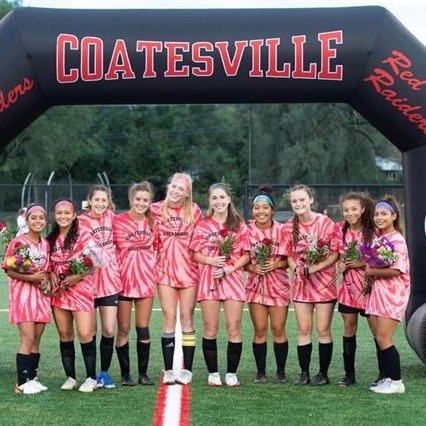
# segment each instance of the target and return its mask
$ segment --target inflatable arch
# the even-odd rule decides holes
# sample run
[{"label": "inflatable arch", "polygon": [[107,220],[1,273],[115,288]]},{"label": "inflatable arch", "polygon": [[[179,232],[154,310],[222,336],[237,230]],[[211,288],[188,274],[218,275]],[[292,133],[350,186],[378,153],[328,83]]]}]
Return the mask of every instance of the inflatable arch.
[{"label": "inflatable arch", "polygon": [[405,179],[407,233],[411,259],[412,292],[407,312],[406,334],[411,345],[419,357],[426,363],[426,244],[425,227],[426,199],[426,49],[386,8],[371,7],[308,9],[180,10],[74,10],[19,8],[7,15],[0,23],[0,149],[51,106],[78,104],[126,104],[338,102],[348,103],[376,127],[402,152]]}]

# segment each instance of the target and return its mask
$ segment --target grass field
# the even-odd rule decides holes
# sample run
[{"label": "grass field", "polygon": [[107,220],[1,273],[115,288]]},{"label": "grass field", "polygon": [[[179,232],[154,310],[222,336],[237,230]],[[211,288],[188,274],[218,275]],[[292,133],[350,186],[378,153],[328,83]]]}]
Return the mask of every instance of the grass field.
[{"label": "grass field", "polygon": [[[397,345],[401,355],[403,379],[406,385],[406,393],[402,395],[378,395],[368,391],[369,382],[376,377],[377,371],[374,345],[364,321],[362,320],[358,336],[357,385],[346,389],[333,384],[320,388],[306,387],[297,387],[292,384],[298,373],[295,333],[295,322],[293,312],[289,316],[288,329],[290,347],[287,368],[288,383],[283,385],[252,385],[255,369],[251,349],[252,328],[248,313],[244,313],[244,348],[238,376],[242,384],[239,388],[207,388],[206,383],[207,376],[201,349],[201,316],[198,309],[196,315],[199,345],[196,352],[193,383],[191,387],[191,425],[270,425],[275,424],[300,425],[423,425],[426,413],[425,402],[426,369],[409,347],[405,339],[402,326],[398,330]],[[59,391],[64,378],[59,353],[59,343],[54,325],[49,325],[42,340],[42,354],[39,376],[43,384],[49,387],[48,391],[40,395],[31,396],[15,395],[12,391],[16,379],[15,360],[18,338],[16,327],[8,325],[7,300],[7,285],[5,275],[0,271],[0,425],[84,425],[88,424],[151,425],[158,387],[142,387],[124,388],[120,386],[113,390],[99,390],[92,394]],[[156,309],[153,313],[151,327],[152,349],[149,373],[158,382],[162,364],[160,344],[160,327],[161,313]],[[342,375],[341,344],[341,317],[336,313],[333,326],[335,346],[333,362],[329,374],[332,383],[336,382]],[[225,372],[226,340],[222,326],[219,342],[221,372]],[[268,344],[268,372],[272,382],[274,367],[272,344]],[[84,370],[80,349],[76,344],[78,376],[82,380]],[[119,378],[118,362],[114,354],[111,372],[115,380]],[[133,373],[136,377],[135,363],[136,353],[133,332],[131,346]],[[312,373],[316,373],[317,363],[317,347],[314,343]]]}]

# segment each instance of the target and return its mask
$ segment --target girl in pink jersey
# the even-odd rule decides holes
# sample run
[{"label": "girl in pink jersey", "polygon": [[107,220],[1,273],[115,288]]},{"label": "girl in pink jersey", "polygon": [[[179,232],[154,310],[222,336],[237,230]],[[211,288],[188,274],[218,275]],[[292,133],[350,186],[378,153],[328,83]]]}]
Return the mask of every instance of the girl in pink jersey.
[{"label": "girl in pink jersey", "polygon": [[378,354],[379,364],[384,378],[377,383],[373,383],[370,388],[373,392],[382,394],[405,393],[405,387],[401,380],[400,357],[393,341],[393,337],[399,322],[403,319],[408,301],[410,289],[409,260],[407,248],[400,225],[400,214],[398,206],[394,198],[389,196],[375,204],[374,217],[374,222],[380,232],[380,236],[386,238],[387,242],[393,247],[393,252],[396,258],[390,266],[382,267],[366,266],[365,275],[373,279],[372,289],[367,301],[366,313],[370,315],[373,325],[373,333],[380,349]]},{"label": "girl in pink jersey", "polygon": [[[14,238],[8,245],[2,266],[9,278],[9,322],[18,326],[20,338],[20,345],[16,356],[17,376],[18,380],[15,389],[15,393],[30,394],[37,394],[47,389],[36,378],[40,357],[40,340],[45,328],[45,324],[50,322],[50,298],[42,292],[48,286],[49,262],[49,247],[47,241],[40,236],[47,223],[47,216],[43,207],[39,205],[30,205],[25,214],[28,232]],[[32,266],[26,271],[20,271],[12,260],[19,256],[16,251],[26,246],[30,252]]]},{"label": "girl in pink jersey", "polygon": [[50,244],[52,279],[55,289],[52,294],[51,301],[52,309],[60,340],[60,350],[62,362],[67,377],[60,389],[64,390],[74,390],[77,386],[75,363],[74,332],[74,320],[76,325],[77,333],[80,343],[86,370],[86,378],[78,390],[85,393],[92,392],[97,388],[96,377],[96,345],[92,335],[94,326],[93,319],[94,303],[93,283],[90,274],[77,274],[69,275],[69,261],[82,254],[85,248],[96,245],[89,234],[80,226],[74,203],[68,199],[58,199],[53,206],[55,223],[47,238]]},{"label": "girl in pink jersey", "polygon": [[[162,309],[162,336],[161,341],[165,370],[162,383],[169,384],[177,383],[188,384],[192,381],[192,367],[196,341],[193,316],[195,307],[198,281],[197,265],[190,253],[189,246],[195,226],[204,217],[198,205],[192,202],[192,178],[186,173],[175,173],[172,177],[168,186],[165,200],[152,204],[151,211],[158,227],[158,255],[156,265],[158,292]],[[175,332],[178,303],[180,308],[180,319],[182,330],[183,362],[183,368],[176,379],[173,370],[173,361],[175,342]]]},{"label": "girl in pink jersey", "polygon": [[137,337],[137,349],[139,378],[138,382],[143,385],[153,385],[147,373],[150,350],[150,340],[149,325],[155,291],[155,247],[156,233],[153,219],[149,210],[154,194],[150,182],[142,182],[130,186],[129,195],[130,211],[114,216],[113,223],[113,229],[114,241],[116,245],[122,283],[122,291],[119,296],[118,309],[118,330],[116,344],[116,350],[120,365],[122,385],[131,386],[135,384],[130,374],[129,349],[129,332],[131,324],[131,313],[133,302],[135,306],[135,322]]},{"label": "girl in pink jersey", "polygon": [[364,268],[365,264],[360,257],[358,246],[362,244],[371,243],[375,230],[373,219],[374,203],[366,193],[351,192],[341,197],[340,202],[341,210],[345,221],[338,225],[340,233],[339,239],[341,245],[340,252],[341,256],[338,265],[338,269],[342,275],[338,295],[339,304],[338,309],[342,316],[344,328],[343,335],[343,356],[345,375],[337,384],[341,386],[347,386],[355,384],[355,369],[356,335],[358,324],[358,314],[365,317],[366,298],[363,292],[365,277]]},{"label": "girl in pink jersey", "polygon": [[285,383],[285,367],[288,351],[288,339],[286,333],[286,324],[288,309],[290,302],[290,286],[288,274],[286,270],[288,265],[287,260],[283,255],[282,234],[283,225],[273,220],[274,201],[271,194],[272,190],[271,186],[261,186],[252,203],[253,220],[248,225],[251,249],[251,262],[245,267],[249,272],[248,282],[246,286],[247,298],[251,317],[254,327],[254,335],[252,347],[257,368],[257,372],[254,383],[266,383],[266,361],[267,349],[268,317],[270,321],[274,345],[274,350],[277,369],[275,382],[279,384]]},{"label": "girl in pink jersey", "polygon": [[[293,272],[292,287],[292,297],[294,304],[298,329],[298,356],[301,373],[295,385],[325,385],[330,382],[327,375],[332,356],[333,343],[331,333],[331,323],[336,300],[335,271],[335,263],[338,258],[338,241],[336,237],[336,226],[332,220],[325,215],[314,213],[311,209],[314,202],[314,194],[312,189],[304,185],[298,185],[289,189],[288,196],[295,216],[284,225],[284,235],[285,245],[284,254],[288,256],[288,263]],[[312,333],[314,310],[316,314],[316,326],[319,343],[319,372],[311,381],[309,371],[312,349]]]},{"label": "girl in pink jersey", "polygon": [[242,350],[241,320],[245,298],[245,291],[243,281],[243,267],[249,260],[249,242],[247,229],[232,203],[228,186],[222,183],[216,183],[209,188],[209,208],[208,217],[197,225],[190,247],[194,252],[194,259],[200,263],[199,271],[200,281],[198,297],[201,306],[203,321],[203,352],[209,374],[208,379],[208,386],[221,386],[222,382],[218,371],[217,352],[217,337],[221,302],[223,302],[228,339],[227,356],[227,372],[225,376],[225,382],[227,386],[238,386],[239,382],[236,373],[240,359]]},{"label": "girl in pink jersey", "polygon": [[[100,250],[100,257],[106,264],[94,271],[93,278],[95,297],[95,308],[99,308],[102,335],[100,345],[101,370],[97,377],[98,387],[111,389],[116,387],[108,371],[110,367],[114,348],[114,337],[117,318],[118,300],[118,295],[121,291],[122,287],[116,253],[116,247],[113,240],[112,223],[114,215],[110,189],[102,185],[94,185],[89,191],[87,199],[90,208],[79,217],[81,227],[86,230],[97,243]],[[95,324],[96,324],[96,312],[94,312]],[[93,335],[96,336],[96,325]]]}]

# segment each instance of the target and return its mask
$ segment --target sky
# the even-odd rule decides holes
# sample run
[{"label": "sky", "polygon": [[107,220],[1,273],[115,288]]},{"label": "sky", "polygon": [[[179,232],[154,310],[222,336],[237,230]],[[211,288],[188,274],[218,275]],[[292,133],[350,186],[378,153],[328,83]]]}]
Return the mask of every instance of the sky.
[{"label": "sky", "polygon": [[338,7],[355,6],[378,5],[386,8],[397,17],[399,21],[424,44],[426,45],[426,27],[425,23],[426,9],[426,0],[319,0],[303,1],[305,0],[23,0],[23,6],[59,8],[102,9],[123,9],[127,8],[140,9],[146,8],[157,9],[197,8],[201,9],[210,8],[279,8],[324,7]]}]

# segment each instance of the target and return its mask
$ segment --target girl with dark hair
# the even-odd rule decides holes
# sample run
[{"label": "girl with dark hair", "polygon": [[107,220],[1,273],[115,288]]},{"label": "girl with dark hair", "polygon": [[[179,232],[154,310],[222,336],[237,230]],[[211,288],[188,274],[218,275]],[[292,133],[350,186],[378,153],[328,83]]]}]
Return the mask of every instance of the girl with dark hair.
[{"label": "girl with dark hair", "polygon": [[[113,240],[112,227],[114,205],[113,204],[110,189],[103,185],[93,185],[90,190],[87,198],[89,209],[79,216],[80,226],[87,231],[96,242],[100,250],[100,256],[105,261],[104,265],[96,270],[93,275],[93,281],[95,296],[95,308],[99,308],[102,335],[100,343],[100,350],[101,370],[97,376],[97,382],[98,388],[115,388],[115,384],[108,371],[110,367],[114,350],[114,336],[117,319],[118,301],[118,295],[121,291],[122,287],[116,253],[116,248]],[[96,336],[96,311],[94,311],[94,326],[93,335]]]},{"label": "girl with dark hair", "polygon": [[283,252],[282,230],[283,225],[273,220],[274,202],[271,194],[273,189],[269,186],[261,186],[252,202],[252,211],[254,220],[248,223],[248,230],[250,238],[251,254],[251,262],[245,267],[249,272],[248,281],[246,287],[247,300],[254,329],[254,335],[252,347],[257,368],[257,372],[254,383],[266,383],[266,367],[268,320],[269,318],[274,344],[273,344],[276,363],[276,373],[275,382],[279,384],[284,383],[286,379],[285,372],[285,367],[288,351],[288,339],[286,333],[286,323],[290,298],[290,284],[287,269],[288,264]]},{"label": "girl with dark hair", "polygon": [[[314,202],[314,194],[312,189],[304,185],[298,185],[289,189],[288,197],[295,216],[285,224],[283,229],[285,244],[284,254],[288,256],[289,266],[293,272],[292,285],[292,297],[294,305],[298,330],[298,345],[297,350],[301,373],[295,385],[325,385],[329,383],[328,370],[332,356],[333,344],[331,332],[331,323],[336,302],[335,269],[335,263],[338,258],[338,240],[336,236],[336,225],[329,217],[312,211],[312,206]],[[319,373],[311,380],[309,371],[312,349],[312,334],[314,311],[316,318],[316,327],[318,336],[319,362]]]},{"label": "girl with dark hair", "polygon": [[154,295],[156,287],[155,283],[156,229],[151,215],[150,208],[154,193],[151,184],[147,181],[134,184],[129,188],[129,197],[130,210],[115,216],[113,220],[113,237],[116,245],[123,290],[119,295],[118,310],[118,330],[116,342],[116,351],[119,361],[121,372],[121,383],[125,386],[131,386],[135,384],[130,374],[129,349],[129,334],[131,323],[131,314],[133,302],[135,307],[135,324],[137,336],[137,352],[139,377],[138,382],[143,385],[153,385],[147,373],[150,350],[150,339],[149,326]]},{"label": "girl with dark hair", "polygon": [[[48,389],[37,380],[37,371],[40,359],[40,342],[46,323],[50,323],[50,298],[42,292],[48,284],[49,262],[49,247],[48,242],[40,236],[47,224],[47,215],[45,210],[42,206],[34,204],[29,206],[25,213],[25,219],[28,226],[27,232],[16,237],[7,246],[2,267],[8,276],[9,288],[9,323],[17,324],[20,337],[20,345],[16,355],[17,377],[17,383],[15,387],[15,393],[30,394],[37,394]],[[28,252],[32,264],[27,271],[20,269],[15,261],[16,251],[20,248]]]},{"label": "girl with dark hair", "polygon": [[51,277],[54,288],[51,299],[52,310],[60,340],[60,350],[62,362],[67,377],[60,389],[64,390],[74,390],[77,386],[75,363],[74,332],[74,320],[76,325],[77,333],[80,343],[86,370],[86,378],[79,388],[79,391],[87,393],[92,392],[97,388],[96,375],[96,346],[93,337],[93,329],[94,295],[92,278],[89,273],[81,273],[69,275],[69,261],[79,256],[87,248],[95,245],[89,234],[80,227],[74,203],[68,199],[60,199],[53,204],[55,223],[47,238],[50,244],[52,273]]},{"label": "girl with dark hair", "polygon": [[[196,225],[203,217],[201,210],[197,204],[192,202],[192,180],[189,174],[183,173],[175,173],[172,177],[168,186],[165,200],[152,204],[151,209],[154,218],[158,226],[158,253],[156,265],[158,292],[162,309],[162,331],[161,342],[165,369],[163,377],[163,383],[170,384],[177,382],[181,384],[190,384],[192,380],[192,367],[195,350],[196,338],[194,323],[194,314],[198,282],[197,264],[190,254],[189,245]],[[175,343],[175,333],[178,304],[180,309],[180,321],[182,329],[183,367],[176,378],[173,369],[173,362]]]},{"label": "girl with dark hair", "polygon": [[[356,334],[358,325],[358,314],[365,317],[366,298],[363,292],[365,280],[365,264],[360,257],[359,248],[360,244],[370,244],[374,236],[375,228],[373,220],[374,204],[371,198],[366,193],[350,192],[340,198],[340,205],[344,221],[338,227],[340,234],[340,259],[338,265],[338,270],[342,275],[338,295],[338,310],[342,316],[344,328],[343,335],[343,356],[345,375],[337,384],[341,386],[347,386],[352,385],[356,382],[355,373]],[[371,319],[367,318],[369,324]]]},{"label": "girl with dark hair", "polygon": [[382,394],[405,393],[405,387],[401,379],[400,356],[394,344],[393,337],[397,326],[404,316],[409,297],[410,287],[409,260],[407,246],[400,225],[400,211],[397,203],[393,197],[389,196],[375,203],[374,222],[380,233],[380,237],[385,238],[388,246],[392,246],[395,260],[390,266],[382,267],[366,266],[365,275],[373,280],[372,288],[367,301],[366,313],[370,315],[373,325],[373,333],[379,347],[378,355],[379,365],[383,378],[377,383],[373,383],[370,388],[373,392]]},{"label": "girl with dark hair", "polygon": [[203,322],[203,353],[209,374],[208,379],[208,386],[221,386],[222,382],[219,373],[217,355],[217,339],[221,301],[223,304],[228,341],[227,354],[227,371],[225,377],[225,384],[231,387],[238,386],[239,382],[236,374],[242,351],[242,342],[241,325],[244,302],[246,297],[243,281],[243,267],[249,260],[249,243],[247,229],[241,218],[233,205],[228,186],[223,183],[215,183],[209,187],[209,206],[208,217],[197,225],[190,247],[194,252],[194,258],[199,264],[199,273],[200,281],[198,293],[198,300],[201,306]]}]

